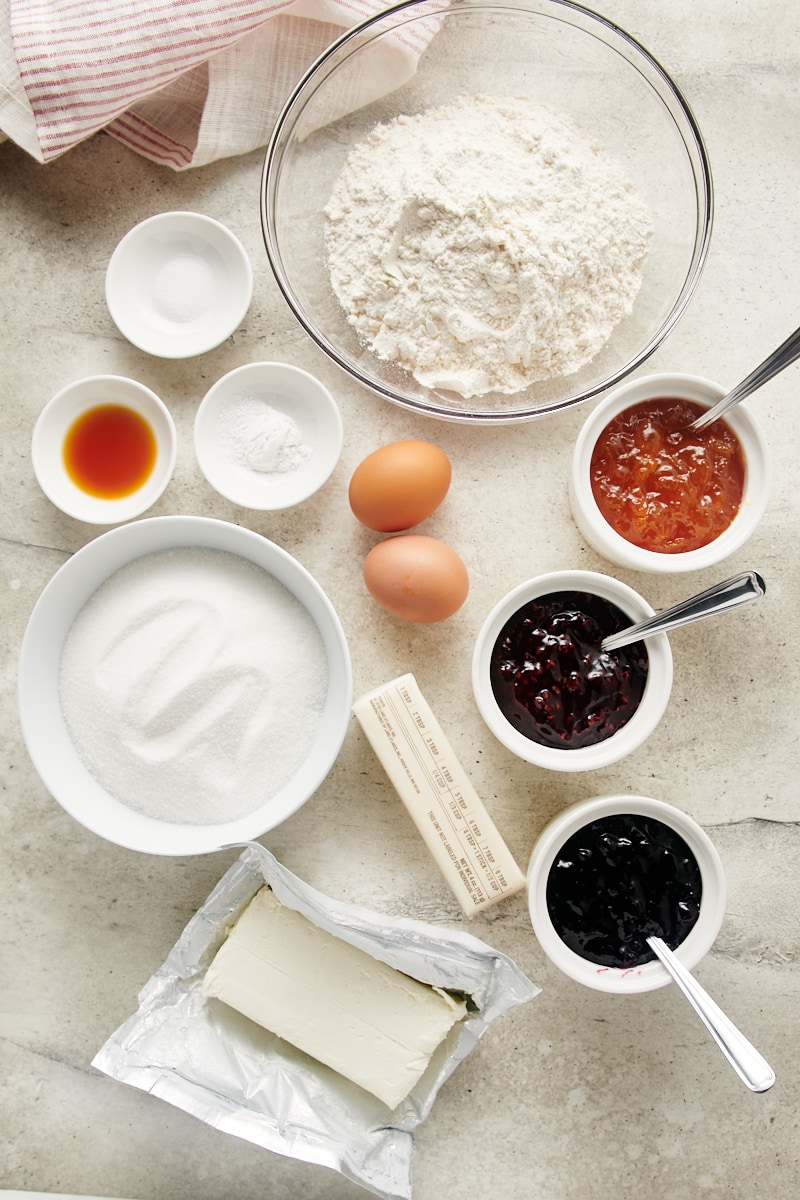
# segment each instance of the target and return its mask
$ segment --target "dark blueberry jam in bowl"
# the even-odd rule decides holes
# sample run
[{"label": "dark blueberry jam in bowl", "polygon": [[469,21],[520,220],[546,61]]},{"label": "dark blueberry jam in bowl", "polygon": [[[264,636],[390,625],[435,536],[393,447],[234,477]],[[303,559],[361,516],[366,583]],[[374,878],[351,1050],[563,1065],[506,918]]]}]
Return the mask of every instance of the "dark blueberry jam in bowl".
[{"label": "dark blueberry jam in bowl", "polygon": [[648,935],[661,936],[690,970],[710,948],[718,933],[725,910],[725,881],[720,859],[709,837],[693,819],[674,806],[652,798],[635,795],[599,796],[573,805],[552,820],[535,844],[528,871],[529,910],[534,931],[547,956],[567,975],[589,987],[618,994],[638,993],[665,985],[671,978],[646,944]]},{"label": "dark blueberry jam in bowl", "polygon": [[600,651],[603,638],[653,614],[653,608],[631,588],[610,576],[588,571],[562,571],[539,576],[516,587],[496,605],[481,627],[473,657],[472,683],[476,702],[487,725],[501,743],[523,760],[557,771],[582,771],[607,766],[637,749],[655,729],[668,703],[672,681],[672,656],[666,635],[659,635],[612,652]]}]

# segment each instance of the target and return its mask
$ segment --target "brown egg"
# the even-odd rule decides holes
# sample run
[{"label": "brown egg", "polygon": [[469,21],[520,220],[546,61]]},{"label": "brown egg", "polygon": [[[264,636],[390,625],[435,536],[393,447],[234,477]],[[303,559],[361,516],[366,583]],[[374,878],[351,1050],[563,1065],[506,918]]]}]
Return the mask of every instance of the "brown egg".
[{"label": "brown egg", "polygon": [[450,486],[452,472],[449,457],[438,447],[422,440],[405,440],[388,444],[374,451],[361,462],[352,475],[349,488],[349,502],[354,515],[365,526],[378,532],[396,532],[411,528],[427,518],[442,502]]},{"label": "brown egg", "polygon": [[433,623],[448,618],[460,608],[468,594],[469,580],[466,568],[459,555],[439,539],[417,534],[409,534],[380,541],[368,554],[363,569],[366,586],[373,597],[381,606],[396,617],[415,623]]}]

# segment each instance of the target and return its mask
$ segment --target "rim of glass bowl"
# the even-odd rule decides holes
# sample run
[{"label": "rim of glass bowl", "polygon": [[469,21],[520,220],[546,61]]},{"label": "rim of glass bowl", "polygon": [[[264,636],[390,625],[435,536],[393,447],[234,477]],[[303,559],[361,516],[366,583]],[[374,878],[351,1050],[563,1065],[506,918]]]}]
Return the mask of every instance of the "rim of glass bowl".
[{"label": "rim of glass bowl", "polygon": [[[620,383],[652,355],[679,321],[697,288],[709,248],[714,216],[714,192],[709,160],[702,134],[689,104],[669,74],[643,45],[619,26],[594,11],[566,0],[459,0],[455,8],[449,0],[403,0],[345,30],[307,69],[282,107],[269,140],[261,176],[260,207],[262,231],[267,257],[278,287],[297,321],[321,350],[352,378],[387,400],[410,411],[440,419],[473,424],[508,424],[540,418],[589,401]],[[315,92],[342,62],[359,49],[367,33],[384,34],[420,18],[485,10],[505,10],[555,16],[601,40],[629,63],[658,95],[676,125],[687,152],[695,187],[698,216],[692,254],[683,283],[672,308],[641,350],[605,379],[561,398],[530,408],[491,411],[486,409],[445,410],[434,402],[406,394],[402,396],[366,369],[357,366],[332,343],[296,298],[283,262],[276,230],[276,194],[280,170],[296,121],[301,117],[307,91]]]}]

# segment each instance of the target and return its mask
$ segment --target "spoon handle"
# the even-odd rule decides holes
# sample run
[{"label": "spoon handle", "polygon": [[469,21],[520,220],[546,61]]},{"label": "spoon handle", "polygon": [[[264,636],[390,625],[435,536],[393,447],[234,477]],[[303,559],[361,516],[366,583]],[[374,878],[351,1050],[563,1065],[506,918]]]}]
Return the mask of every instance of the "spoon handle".
[{"label": "spoon handle", "polygon": [[800,355],[800,328],[793,333],[757,367],[731,391],[699,417],[690,423],[689,428],[693,430],[699,430],[714,422],[732,407],[794,362]]},{"label": "spoon handle", "polygon": [[768,1090],[775,1083],[775,1073],[763,1057],[730,1020],[663,941],[656,937],[648,937],[647,941],[673,979],[686,996],[716,1041],[722,1051],[748,1088],[756,1093]]},{"label": "spoon handle", "polygon": [[602,652],[617,649],[641,639],[738,606],[765,594],[766,586],[762,577],[756,571],[745,571],[665,610],[643,621],[604,638],[601,644]]}]

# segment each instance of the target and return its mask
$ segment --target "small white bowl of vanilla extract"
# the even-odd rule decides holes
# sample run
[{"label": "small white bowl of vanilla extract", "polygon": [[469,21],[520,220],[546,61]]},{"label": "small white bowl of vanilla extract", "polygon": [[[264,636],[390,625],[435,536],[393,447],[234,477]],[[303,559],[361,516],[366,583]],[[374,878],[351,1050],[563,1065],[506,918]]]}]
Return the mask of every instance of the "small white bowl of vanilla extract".
[{"label": "small white bowl of vanilla extract", "polygon": [[142,383],[122,376],[100,375],[79,379],[62,388],[41,411],[34,428],[31,446],[32,465],[39,485],[49,500],[67,515],[86,523],[111,525],[130,520],[150,508],[161,497],[174,471],[177,449],[176,430],[170,413],[159,397]]}]

